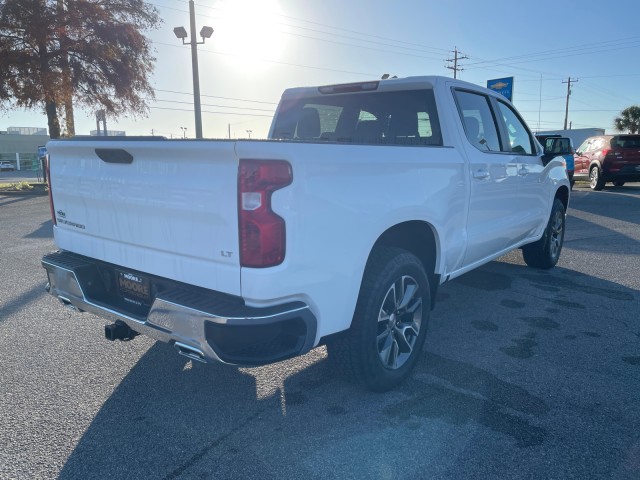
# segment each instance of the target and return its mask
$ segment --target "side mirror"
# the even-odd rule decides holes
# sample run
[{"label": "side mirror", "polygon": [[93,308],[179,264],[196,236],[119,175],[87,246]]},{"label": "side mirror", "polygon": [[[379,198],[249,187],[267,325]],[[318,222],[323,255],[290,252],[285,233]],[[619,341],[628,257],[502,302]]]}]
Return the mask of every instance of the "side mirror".
[{"label": "side mirror", "polygon": [[566,137],[554,137],[550,138],[547,138],[545,143],[544,150],[544,155],[552,155],[556,156],[565,155],[570,155],[574,153],[573,149],[571,145],[571,140]]}]

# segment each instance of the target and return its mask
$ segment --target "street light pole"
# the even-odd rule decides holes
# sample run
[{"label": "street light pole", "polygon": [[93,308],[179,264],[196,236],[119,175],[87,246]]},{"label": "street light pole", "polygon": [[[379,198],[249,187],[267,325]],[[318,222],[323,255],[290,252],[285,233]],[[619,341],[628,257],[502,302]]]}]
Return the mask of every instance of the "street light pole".
[{"label": "street light pole", "polygon": [[205,43],[205,38],[210,38],[213,32],[213,28],[205,26],[201,29],[200,34],[202,38],[201,42],[197,42],[195,23],[195,13],[194,0],[189,0],[190,28],[190,41],[186,42],[187,35],[186,30],[182,27],[178,27],[174,28],[174,33],[176,37],[182,40],[183,44],[190,43],[191,48],[192,66],[193,85],[194,103],[196,139],[203,139],[202,129],[201,106],[200,97],[199,74],[197,51],[197,45]]},{"label": "street light pole", "polygon": [[195,130],[197,139],[203,139],[202,128],[201,108],[199,78],[199,73],[197,51],[197,44],[195,22],[195,13],[194,0],[189,0],[190,25],[191,43],[192,66],[193,80],[194,103],[195,117]]}]

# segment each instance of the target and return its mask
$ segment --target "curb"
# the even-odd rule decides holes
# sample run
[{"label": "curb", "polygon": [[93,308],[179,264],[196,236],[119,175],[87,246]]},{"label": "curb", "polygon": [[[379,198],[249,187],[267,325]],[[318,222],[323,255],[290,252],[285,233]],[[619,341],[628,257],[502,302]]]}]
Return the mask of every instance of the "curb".
[{"label": "curb", "polygon": [[38,188],[34,188],[29,190],[8,190],[0,189],[0,195],[13,196],[46,196],[47,192],[43,189]]}]

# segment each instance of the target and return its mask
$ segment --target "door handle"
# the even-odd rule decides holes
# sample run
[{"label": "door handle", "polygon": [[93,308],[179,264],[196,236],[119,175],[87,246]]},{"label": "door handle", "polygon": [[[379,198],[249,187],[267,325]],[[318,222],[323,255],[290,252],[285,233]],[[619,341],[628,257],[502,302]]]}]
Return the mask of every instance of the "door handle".
[{"label": "door handle", "polygon": [[479,169],[473,173],[473,177],[476,179],[480,179],[481,180],[489,178],[490,176],[489,172],[485,170],[481,169]]},{"label": "door handle", "polygon": [[527,167],[525,165],[518,170],[518,175],[521,176],[526,176],[530,173]]}]

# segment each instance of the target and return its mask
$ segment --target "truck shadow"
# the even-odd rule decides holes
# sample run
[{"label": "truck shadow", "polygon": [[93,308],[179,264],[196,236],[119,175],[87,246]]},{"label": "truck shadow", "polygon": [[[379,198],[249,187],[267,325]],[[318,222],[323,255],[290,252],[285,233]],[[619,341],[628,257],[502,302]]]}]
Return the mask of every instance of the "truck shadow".
[{"label": "truck shadow", "polygon": [[47,294],[45,290],[46,282],[38,282],[35,286],[19,295],[15,298],[9,301],[5,301],[4,299],[0,299],[0,323],[2,323],[14,315],[25,309],[25,306],[33,303],[39,299],[45,297]]},{"label": "truck shadow", "polygon": [[52,220],[48,220],[43,222],[39,227],[32,232],[28,234],[23,237],[30,239],[34,238],[38,239],[53,238],[53,229]]},{"label": "truck shadow", "polygon": [[[629,195],[626,187],[612,187],[618,191],[624,190],[624,193],[602,192],[580,192],[581,197],[579,204],[580,208],[575,208],[575,203],[571,203],[568,211],[565,238],[565,248],[594,252],[621,254],[632,256],[640,255],[640,243],[637,231],[640,224],[640,187],[638,187],[637,196]],[[601,216],[615,219],[623,223],[617,223],[610,222],[616,229],[604,227],[598,223]],[[606,202],[601,202],[601,195],[611,195]],[[605,241],[593,241],[599,238],[606,239]]]},{"label": "truck shadow", "polygon": [[[376,395],[340,379],[320,347],[303,357],[260,368],[242,369],[220,365],[195,364],[175,354],[170,346],[156,342],[131,369],[96,414],[61,471],[60,479],[99,478],[248,478],[261,471],[261,478],[280,478],[274,468],[289,451],[286,461],[292,470],[308,471],[304,458],[321,453],[333,463],[357,464],[364,478],[380,477],[380,471],[401,474],[380,455],[363,454],[377,450],[390,429],[396,442],[410,441],[413,435],[436,435],[441,421],[454,430],[479,427],[505,438],[519,449],[542,446],[554,432],[559,399],[547,399],[536,380],[541,373],[521,362],[546,356],[545,344],[553,336],[564,341],[571,331],[577,338],[594,339],[580,332],[598,333],[581,318],[586,307],[588,292],[595,287],[600,292],[597,300],[610,300],[612,310],[637,308],[637,291],[561,268],[544,273],[498,260],[443,286],[430,327],[427,347],[411,378],[396,391]],[[408,462],[411,455],[429,455],[429,444],[424,451],[406,452]],[[492,307],[485,311],[477,308],[479,300]],[[628,364],[630,380],[638,367]],[[558,368],[569,371],[577,367],[558,364]],[[530,343],[515,341],[521,333]],[[621,362],[621,354],[611,361]],[[514,377],[513,370],[522,372]]]},{"label": "truck shadow", "polygon": [[587,189],[580,189],[572,191],[571,195],[576,201],[570,201],[569,208],[569,216],[572,210],[584,212],[634,223],[640,223],[640,183],[636,183],[620,187],[608,186],[603,190],[598,192]]}]

